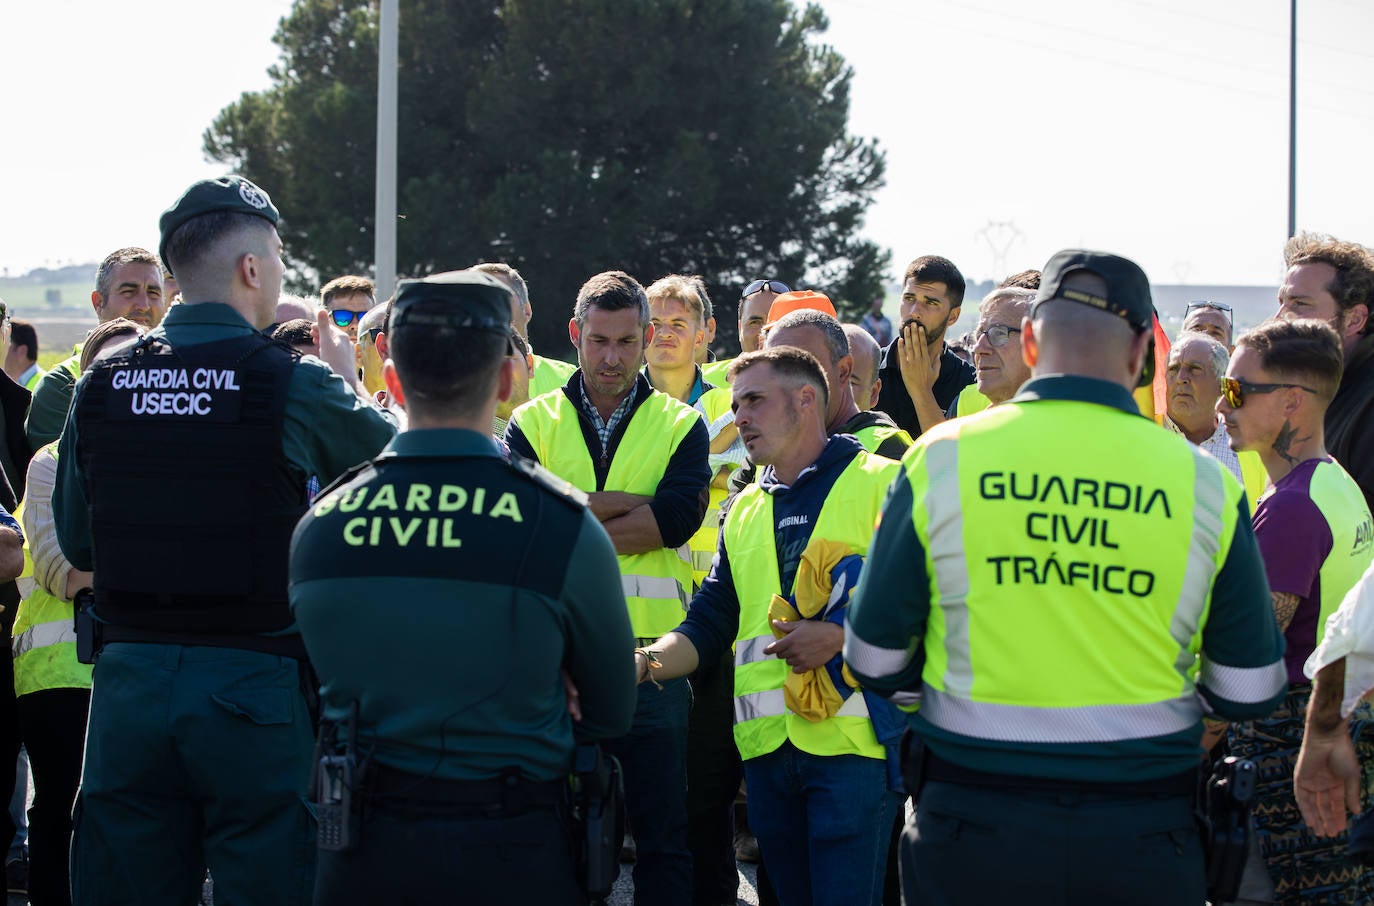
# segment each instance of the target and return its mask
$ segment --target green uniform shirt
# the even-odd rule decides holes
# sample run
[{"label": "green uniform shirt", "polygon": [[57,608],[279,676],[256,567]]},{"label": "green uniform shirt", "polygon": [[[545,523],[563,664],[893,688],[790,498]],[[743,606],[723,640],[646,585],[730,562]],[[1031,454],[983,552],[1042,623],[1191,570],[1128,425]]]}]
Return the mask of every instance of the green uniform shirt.
[{"label": "green uniform shirt", "polygon": [[77,343],[70,358],[55,365],[53,369],[42,376],[32,391],[32,397],[25,423],[25,430],[31,449],[36,450],[58,438],[65,423],[70,406],[74,385],[80,373],[79,363],[83,344]]},{"label": "green uniform shirt", "polygon": [[[361,399],[326,365],[317,359],[304,358],[292,371],[285,411],[282,442],[286,458],[302,470],[302,482],[313,475],[326,485],[347,469],[374,456],[397,431],[391,415]],[[70,564],[87,571],[92,565],[88,499],[76,449],[79,440],[75,423],[69,417],[59,445],[58,473],[53,498],[54,519],[59,543]],[[255,329],[230,306],[218,303],[185,303],[173,306],[154,333],[162,335],[175,347],[191,346],[251,334]],[[85,384],[77,384],[75,394],[80,394]],[[54,369],[45,379],[51,378],[60,369]]]},{"label": "green uniform shirt", "polygon": [[[534,781],[567,776],[575,738],[608,739],[628,733],[636,701],[630,625],[612,541],[584,504],[585,497],[537,466],[507,464],[492,438],[463,429],[424,429],[401,433],[382,456],[353,479],[318,499],[298,526],[292,543],[290,603],[320,681],[326,717],[341,721],[358,701],[360,745],[382,764],[420,775],[452,779],[485,779],[513,766]],[[569,717],[560,668],[565,668],[579,691],[583,718],[575,726]]]}]

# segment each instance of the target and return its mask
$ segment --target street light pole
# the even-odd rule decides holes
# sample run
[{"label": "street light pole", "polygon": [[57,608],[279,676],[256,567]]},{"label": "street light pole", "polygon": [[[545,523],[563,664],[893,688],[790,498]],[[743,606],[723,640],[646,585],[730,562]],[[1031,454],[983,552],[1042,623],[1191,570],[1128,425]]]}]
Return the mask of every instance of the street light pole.
[{"label": "street light pole", "polygon": [[380,0],[377,123],[376,161],[375,227],[374,246],[376,297],[379,301],[388,299],[393,295],[397,265],[396,231],[397,213],[397,104],[398,62],[398,0]]},{"label": "street light pole", "polygon": [[1297,79],[1296,75],[1297,47],[1296,29],[1297,25],[1297,0],[1290,0],[1290,79],[1289,146],[1288,201],[1288,225],[1287,236],[1291,237],[1296,234],[1296,131],[1297,109]]}]

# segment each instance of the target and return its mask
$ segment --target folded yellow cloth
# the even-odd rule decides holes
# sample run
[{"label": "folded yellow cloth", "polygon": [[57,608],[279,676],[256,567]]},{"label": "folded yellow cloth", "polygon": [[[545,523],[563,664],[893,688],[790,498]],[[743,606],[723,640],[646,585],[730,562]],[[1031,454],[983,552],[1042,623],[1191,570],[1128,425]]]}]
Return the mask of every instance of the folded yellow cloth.
[{"label": "folded yellow cloth", "polygon": [[[817,616],[825,611],[833,593],[832,570],[843,558],[857,553],[846,544],[830,540],[813,538],[801,556],[794,586],[795,604],[780,595],[773,595],[769,608],[770,627],[772,621],[793,622]],[[823,665],[803,673],[789,672],[784,683],[785,703],[789,710],[812,723],[834,716],[846,701],[837,689],[828,670]],[[859,686],[846,664],[842,669],[842,677],[852,690]],[[774,626],[773,633],[779,640],[787,634]],[[841,591],[846,598],[849,592],[847,588]]]}]

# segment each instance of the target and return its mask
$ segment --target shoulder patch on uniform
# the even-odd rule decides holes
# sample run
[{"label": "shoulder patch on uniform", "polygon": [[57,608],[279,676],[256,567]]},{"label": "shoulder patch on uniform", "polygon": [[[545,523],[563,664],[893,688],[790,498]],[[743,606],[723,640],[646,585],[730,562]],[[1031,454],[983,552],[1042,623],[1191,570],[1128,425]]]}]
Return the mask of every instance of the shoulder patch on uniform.
[{"label": "shoulder patch on uniform", "polygon": [[580,507],[585,507],[588,502],[588,495],[565,480],[559,477],[537,462],[512,454],[509,461],[512,468],[539,484],[556,495]]}]

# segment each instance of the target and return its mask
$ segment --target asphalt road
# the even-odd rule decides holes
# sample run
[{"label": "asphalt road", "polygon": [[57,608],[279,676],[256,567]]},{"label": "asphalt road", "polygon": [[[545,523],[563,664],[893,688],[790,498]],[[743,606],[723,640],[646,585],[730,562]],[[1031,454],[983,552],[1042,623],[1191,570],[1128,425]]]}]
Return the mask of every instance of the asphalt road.
[{"label": "asphalt road", "polygon": [[[736,903],[757,906],[758,900],[755,884],[756,865],[737,862],[740,880]],[[606,902],[610,906],[633,906],[633,885],[631,881],[632,863],[622,863],[621,872],[611,896]]]}]

